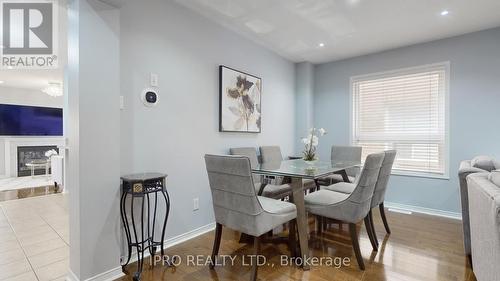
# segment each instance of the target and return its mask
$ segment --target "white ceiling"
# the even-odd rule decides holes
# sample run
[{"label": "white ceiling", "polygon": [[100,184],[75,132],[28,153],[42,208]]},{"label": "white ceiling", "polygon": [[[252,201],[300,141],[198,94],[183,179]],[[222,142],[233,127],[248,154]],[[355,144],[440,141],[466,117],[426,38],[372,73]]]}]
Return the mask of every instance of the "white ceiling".
[{"label": "white ceiling", "polygon": [[[500,26],[500,0],[495,0],[175,0],[179,3],[230,29],[235,31],[295,62],[308,61],[315,63],[320,63],[352,57],[463,34]],[[440,14],[445,10],[450,11],[446,17]],[[319,43],[324,43],[325,47],[319,47]]]},{"label": "white ceiling", "polygon": [[6,87],[26,89],[35,90],[41,90],[47,87],[50,82],[55,82],[62,83],[63,77],[63,69],[49,70],[6,70],[0,70],[0,86]]}]

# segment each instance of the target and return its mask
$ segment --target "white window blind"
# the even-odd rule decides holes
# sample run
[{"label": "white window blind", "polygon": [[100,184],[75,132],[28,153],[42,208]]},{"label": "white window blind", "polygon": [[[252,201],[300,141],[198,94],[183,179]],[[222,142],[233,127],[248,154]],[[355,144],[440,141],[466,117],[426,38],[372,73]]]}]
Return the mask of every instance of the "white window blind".
[{"label": "white window blind", "polygon": [[447,127],[446,116],[447,80],[448,64],[439,64],[373,75],[352,78],[353,112],[352,128],[354,145],[363,146],[363,160],[368,154],[389,149],[397,149],[397,157],[393,169],[409,173],[447,175]]}]

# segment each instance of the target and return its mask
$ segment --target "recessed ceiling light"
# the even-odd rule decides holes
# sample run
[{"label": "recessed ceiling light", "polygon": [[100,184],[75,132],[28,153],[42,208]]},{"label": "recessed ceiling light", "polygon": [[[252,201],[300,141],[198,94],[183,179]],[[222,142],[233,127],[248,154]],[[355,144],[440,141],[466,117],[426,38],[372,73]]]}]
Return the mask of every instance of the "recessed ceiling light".
[{"label": "recessed ceiling light", "polygon": [[319,47],[324,47],[326,45],[323,43],[319,43]]},{"label": "recessed ceiling light", "polygon": [[0,81],[0,84],[3,84],[4,82],[5,81]]},{"label": "recessed ceiling light", "polygon": [[441,13],[442,16],[445,16],[449,14],[449,11],[447,10],[443,10]]}]

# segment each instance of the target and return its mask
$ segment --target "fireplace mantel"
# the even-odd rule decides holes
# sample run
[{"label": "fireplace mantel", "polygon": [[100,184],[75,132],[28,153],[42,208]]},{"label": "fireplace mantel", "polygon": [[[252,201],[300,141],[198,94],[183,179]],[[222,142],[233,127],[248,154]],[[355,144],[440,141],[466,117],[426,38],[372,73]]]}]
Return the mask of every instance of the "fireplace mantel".
[{"label": "fireplace mantel", "polygon": [[64,137],[8,137],[4,138],[5,148],[5,175],[8,177],[17,177],[17,146],[55,146],[59,147],[61,153],[63,152],[64,144]]}]

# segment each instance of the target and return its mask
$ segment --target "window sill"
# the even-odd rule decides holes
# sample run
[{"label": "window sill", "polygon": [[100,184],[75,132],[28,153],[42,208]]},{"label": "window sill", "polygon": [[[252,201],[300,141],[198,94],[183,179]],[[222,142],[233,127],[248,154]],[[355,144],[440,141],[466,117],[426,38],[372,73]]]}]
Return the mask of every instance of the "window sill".
[{"label": "window sill", "polygon": [[436,174],[419,172],[415,172],[398,170],[393,170],[391,174],[392,175],[398,176],[415,177],[426,178],[435,179],[448,180],[450,179],[449,174],[445,174],[441,175],[442,174]]}]

